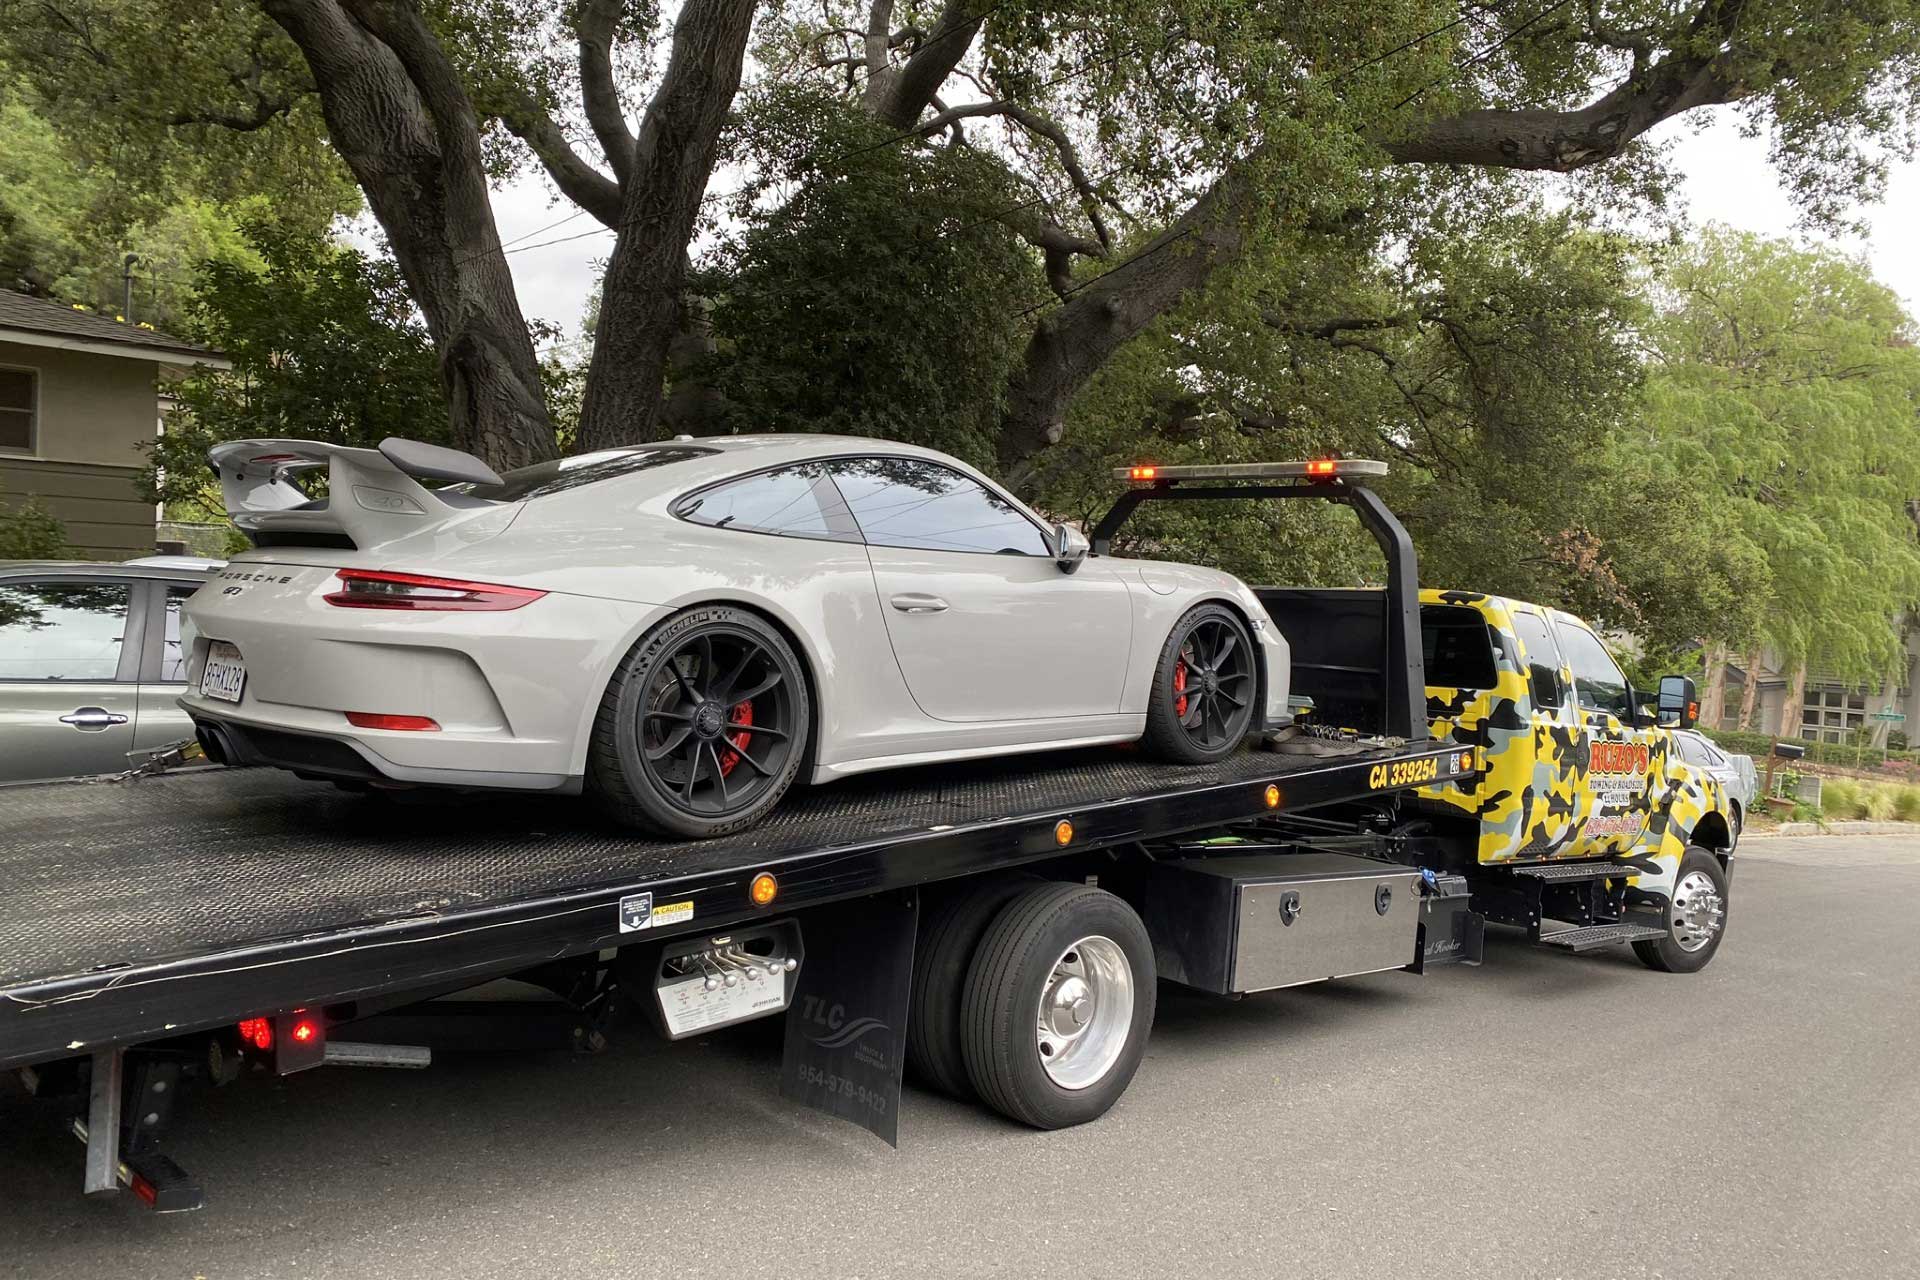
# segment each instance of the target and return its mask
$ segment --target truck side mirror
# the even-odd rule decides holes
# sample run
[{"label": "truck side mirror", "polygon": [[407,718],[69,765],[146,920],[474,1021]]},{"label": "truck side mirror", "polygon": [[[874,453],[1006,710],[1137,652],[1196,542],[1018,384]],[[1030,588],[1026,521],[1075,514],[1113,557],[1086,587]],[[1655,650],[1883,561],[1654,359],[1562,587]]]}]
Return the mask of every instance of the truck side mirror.
[{"label": "truck side mirror", "polygon": [[1565,691],[1557,669],[1547,664],[1535,662],[1529,664],[1528,669],[1531,698],[1536,708],[1559,708],[1565,704]]},{"label": "truck side mirror", "polygon": [[1658,696],[1658,724],[1668,728],[1691,729],[1698,723],[1699,705],[1694,683],[1691,678],[1679,675],[1670,675],[1661,677]]}]

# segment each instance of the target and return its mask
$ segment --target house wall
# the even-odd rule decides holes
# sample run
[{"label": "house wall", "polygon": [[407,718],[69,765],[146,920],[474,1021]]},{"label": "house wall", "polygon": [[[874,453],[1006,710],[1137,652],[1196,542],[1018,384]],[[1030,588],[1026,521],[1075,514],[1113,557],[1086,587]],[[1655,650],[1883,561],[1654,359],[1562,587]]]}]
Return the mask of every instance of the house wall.
[{"label": "house wall", "polygon": [[38,400],[34,446],[30,452],[0,450],[0,502],[13,508],[33,496],[67,527],[68,538],[88,557],[116,560],[153,551],[155,506],[140,499],[133,482],[146,458],[139,445],[156,437],[158,419],[157,365],[150,360],[100,355],[0,342],[0,366],[31,369],[37,373]]}]

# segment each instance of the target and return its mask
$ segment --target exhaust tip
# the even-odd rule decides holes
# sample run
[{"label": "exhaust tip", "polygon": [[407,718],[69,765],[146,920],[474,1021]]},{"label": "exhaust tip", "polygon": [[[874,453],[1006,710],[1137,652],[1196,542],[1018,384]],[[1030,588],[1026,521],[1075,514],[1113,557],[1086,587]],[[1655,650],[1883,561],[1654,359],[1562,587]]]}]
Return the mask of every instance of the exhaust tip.
[{"label": "exhaust tip", "polygon": [[233,763],[231,751],[223,733],[217,727],[204,723],[197,723],[195,727],[196,739],[209,760],[220,765],[229,765]]}]

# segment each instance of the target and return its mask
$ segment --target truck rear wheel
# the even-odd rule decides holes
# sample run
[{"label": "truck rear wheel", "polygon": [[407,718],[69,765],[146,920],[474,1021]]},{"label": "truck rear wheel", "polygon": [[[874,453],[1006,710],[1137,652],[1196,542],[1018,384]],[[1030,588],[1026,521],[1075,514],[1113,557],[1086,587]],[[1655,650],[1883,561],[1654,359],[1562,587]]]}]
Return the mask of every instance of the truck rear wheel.
[{"label": "truck rear wheel", "polygon": [[975,1098],[961,1045],[961,1018],[968,972],[980,942],[991,922],[1012,897],[1040,882],[1030,875],[1011,875],[963,885],[934,897],[923,912],[915,953],[908,1021],[907,1062],[916,1077],[930,1087],[963,1101]]},{"label": "truck rear wheel", "polygon": [[1144,1054],[1156,998],[1152,945],[1138,914],[1115,895],[1084,885],[1047,882],[1021,890],[988,925],[969,970],[960,1024],[962,1051],[970,1081],[983,1102],[1010,1118],[1040,1129],[1055,1129],[1088,1122],[1104,1114],[1127,1088]]},{"label": "truck rear wheel", "polygon": [[1717,951],[1726,930],[1729,878],[1716,855],[1698,846],[1688,848],[1679,865],[1666,916],[1668,932],[1662,939],[1633,942],[1635,953],[1649,967],[1669,973],[1691,973],[1703,969]]}]

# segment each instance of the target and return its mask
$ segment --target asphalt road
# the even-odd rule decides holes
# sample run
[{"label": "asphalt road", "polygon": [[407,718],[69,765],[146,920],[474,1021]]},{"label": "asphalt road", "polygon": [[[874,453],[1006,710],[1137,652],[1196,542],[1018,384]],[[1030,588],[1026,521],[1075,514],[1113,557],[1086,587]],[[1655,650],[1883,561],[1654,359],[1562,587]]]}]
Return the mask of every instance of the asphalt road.
[{"label": "asphalt road", "polygon": [[185,1096],[174,1154],[208,1183],[205,1213],[155,1218],[126,1203],[81,1200],[79,1151],[53,1107],[0,1084],[0,1277],[274,1277],[821,1276],[1888,1277],[1920,1274],[1920,841],[1888,838],[1750,840],[1736,864],[1730,934],[1713,966],[1693,978],[1651,973],[1624,950],[1581,958],[1498,941],[1483,968],[1373,977],[1228,1003],[1166,993],[1149,1055],[1128,1096],[1098,1125],[1038,1135],[956,1103],[910,1091],[898,1151],[777,1097],[777,1042],[755,1027],[669,1048],[634,1033],[600,1057],[445,1060],[426,1073],[328,1071]]}]

